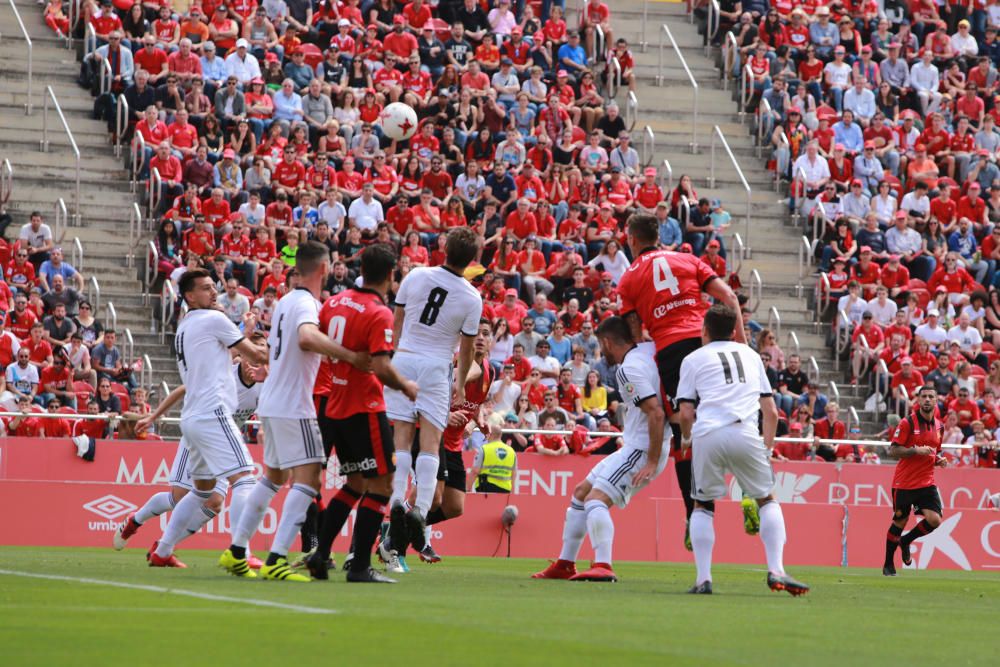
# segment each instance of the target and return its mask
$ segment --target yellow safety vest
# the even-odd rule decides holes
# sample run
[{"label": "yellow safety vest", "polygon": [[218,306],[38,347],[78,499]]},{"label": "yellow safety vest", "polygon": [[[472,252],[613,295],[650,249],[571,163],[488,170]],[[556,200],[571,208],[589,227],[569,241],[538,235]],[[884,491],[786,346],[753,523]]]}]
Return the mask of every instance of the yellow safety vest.
[{"label": "yellow safety vest", "polygon": [[516,453],[513,448],[502,442],[497,441],[483,445],[483,460],[479,476],[479,480],[487,482],[508,492],[512,491],[513,472],[516,461]]}]

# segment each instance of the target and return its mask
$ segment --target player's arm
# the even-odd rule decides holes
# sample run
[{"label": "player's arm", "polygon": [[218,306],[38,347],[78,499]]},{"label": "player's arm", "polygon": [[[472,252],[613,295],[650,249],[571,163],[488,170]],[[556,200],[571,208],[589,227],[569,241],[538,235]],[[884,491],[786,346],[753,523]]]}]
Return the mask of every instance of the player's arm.
[{"label": "player's arm", "polygon": [[267,363],[268,351],[265,343],[255,343],[246,338],[243,338],[231,347],[239,352],[244,359],[256,365],[261,365]]},{"label": "player's arm", "polygon": [[372,367],[375,375],[385,386],[402,392],[411,400],[416,400],[418,390],[418,386],[413,382],[402,377],[397,370],[392,364],[388,354],[376,354],[371,360]]},{"label": "player's arm", "polygon": [[458,360],[454,394],[457,403],[461,403],[465,401],[465,382],[461,379],[467,377],[472,366],[474,358],[474,343],[475,337],[462,333],[458,355]]},{"label": "player's arm", "polygon": [[405,316],[405,306],[398,304],[394,307],[393,320],[393,338],[392,343],[394,348],[397,348],[399,343],[401,333]]},{"label": "player's arm", "polygon": [[641,341],[644,339],[642,322],[639,316],[635,311],[632,311],[627,313],[623,316],[629,327],[633,341]]},{"label": "player's arm", "polygon": [[482,448],[478,448],[475,453],[474,461],[467,479],[467,492],[472,493],[474,490],[475,483],[481,471],[484,458],[484,456]]},{"label": "player's arm", "polygon": [[716,277],[708,282],[704,287],[704,291],[716,301],[723,303],[731,308],[735,311],[737,318],[735,330],[734,341],[742,343],[746,343],[742,313],[738,299],[734,291],[722,280]]},{"label": "player's arm", "polygon": [[298,335],[300,349],[320,354],[349,363],[356,368],[363,371],[370,371],[372,363],[370,355],[365,351],[355,352],[332,340],[320,331],[319,327],[313,322],[304,322],[299,326]]},{"label": "player's arm", "polygon": [[648,482],[655,476],[662,453],[662,446],[666,417],[658,395],[653,394],[639,403],[639,407],[646,417],[649,437],[649,449],[647,453],[647,462],[636,474],[633,479],[633,484],[642,484]]},{"label": "player's arm", "polygon": [[140,432],[144,431],[151,425],[166,414],[186,393],[186,388],[183,384],[173,390],[164,398],[153,412],[138,419],[136,423],[136,431]]},{"label": "player's arm", "polygon": [[773,449],[779,415],[775,402],[772,395],[762,395],[759,399],[760,409],[762,413],[762,434],[765,445],[769,450]]},{"label": "player's arm", "polygon": [[933,448],[928,446],[907,447],[893,443],[888,450],[891,457],[898,459],[903,459],[921,455],[932,455],[935,453]]}]

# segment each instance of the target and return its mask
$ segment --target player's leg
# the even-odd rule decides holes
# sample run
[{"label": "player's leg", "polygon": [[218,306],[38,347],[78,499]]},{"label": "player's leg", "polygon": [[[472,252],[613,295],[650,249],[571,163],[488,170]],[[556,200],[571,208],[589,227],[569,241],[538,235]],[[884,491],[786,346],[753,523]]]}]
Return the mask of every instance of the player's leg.
[{"label": "player's leg", "polygon": [[291,487],[285,497],[271,548],[264,565],[260,571],[263,578],[283,581],[308,582],[311,578],[293,571],[287,561],[287,554],[304,521],[309,505],[314,502],[321,485],[321,462],[315,461],[291,467],[290,471]]},{"label": "player's leg", "polygon": [[894,561],[895,552],[899,547],[902,535],[911,511],[910,496],[907,490],[893,488],[891,492],[893,505],[893,518],[886,535],[885,556],[883,567],[883,576],[896,576]]},{"label": "player's leg", "polygon": [[942,518],[942,505],[936,487],[929,487],[918,491],[918,513],[922,514],[923,519],[919,522],[908,532],[900,538],[899,544],[902,560],[905,565],[910,565],[912,561],[910,554],[910,546],[912,542],[923,537],[932,532],[940,525]]},{"label": "player's leg", "polygon": [[374,570],[371,566],[372,551],[382,523],[393,487],[392,471],[367,479],[367,489],[358,506],[354,529],[354,539],[353,556],[346,574],[346,581],[354,583],[395,583],[395,580],[385,576]]},{"label": "player's leg", "polygon": [[172,512],[162,535],[150,551],[147,557],[150,566],[157,567],[184,567],[173,554],[176,544],[189,534],[187,530],[189,525],[197,523],[200,518],[204,517],[205,503],[211,498],[217,480],[195,477],[193,490],[182,498],[177,504]]},{"label": "player's leg", "polygon": [[113,546],[116,551],[124,548],[128,540],[138,531],[139,527],[151,519],[174,509],[175,505],[192,489],[192,484],[189,469],[189,459],[190,453],[183,437],[178,446],[168,479],[171,487],[169,491],[159,492],[150,497],[142,507],[134,513],[130,515],[116,531],[113,537]]},{"label": "player's leg", "polygon": [[582,542],[587,533],[587,517],[585,507],[585,501],[592,488],[589,474],[588,478],[582,481],[575,487],[565,516],[561,551],[558,560],[550,563],[545,569],[532,575],[536,579],[568,579],[576,574],[575,562],[578,556]]},{"label": "player's leg", "polygon": [[417,490],[413,508],[405,514],[409,541],[418,552],[425,548],[424,533],[426,526],[426,516],[432,505],[437,485],[438,470],[441,464],[440,457],[440,443],[444,425],[435,418],[420,413],[420,431],[419,435],[420,451],[414,464]]},{"label": "player's leg", "polygon": [[701,501],[696,500],[689,523],[690,537],[696,565],[696,584],[690,589],[688,593],[701,594],[712,594],[712,584],[711,565],[715,539],[714,522],[715,503],[711,500]]},{"label": "player's leg", "polygon": [[461,452],[442,449],[441,452],[444,471],[444,481],[439,481],[435,496],[435,503],[427,517],[427,530],[425,534],[425,548],[420,553],[421,560],[431,563],[440,562],[441,558],[433,548],[430,541],[431,526],[438,523],[460,517],[464,512],[466,492],[466,472]]},{"label": "player's leg", "polygon": [[574,576],[572,580],[600,581],[613,582],[618,580],[612,569],[612,549],[615,529],[610,514],[610,508],[614,501],[601,490],[594,488],[588,493],[584,504],[586,516],[587,532],[594,551],[594,562],[591,568]]},{"label": "player's leg", "polygon": [[690,491],[694,506],[689,522],[690,541],[696,564],[696,584],[687,591],[693,594],[709,594],[713,593],[711,567],[715,540],[714,521],[715,501],[725,496],[726,492],[725,474],[728,469],[722,444],[727,437],[732,437],[728,430],[699,436],[692,447]]},{"label": "player's leg", "polygon": [[[407,543],[406,512],[404,505],[409,486],[409,478],[413,470],[413,462],[414,458],[411,452],[411,445],[416,434],[416,424],[410,421],[406,421],[396,418],[393,425],[393,433],[395,468],[392,484],[392,493],[390,499],[390,518],[388,535],[392,549],[404,548]],[[389,392],[385,391],[388,405]]]}]

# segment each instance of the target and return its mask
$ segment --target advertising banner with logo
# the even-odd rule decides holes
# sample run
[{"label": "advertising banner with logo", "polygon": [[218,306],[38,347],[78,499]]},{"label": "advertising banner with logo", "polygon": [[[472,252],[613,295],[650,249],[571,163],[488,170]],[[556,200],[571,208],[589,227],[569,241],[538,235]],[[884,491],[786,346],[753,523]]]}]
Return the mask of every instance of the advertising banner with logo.
[{"label": "advertising banner with logo", "polygon": [[[0,541],[6,544],[108,547],[115,527],[153,493],[165,488],[177,444],[166,442],[100,441],[94,463],[81,462],[69,440],[8,439],[0,441],[0,500],[4,507],[33,508],[29,511],[0,513]],[[815,565],[879,565],[889,518],[888,497],[893,467],[776,462],[776,496],[782,504],[789,535],[786,558],[789,563]],[[563,518],[570,494],[598,458],[521,456],[512,496],[471,494],[467,497],[465,517],[435,527],[436,548],[449,555],[507,555],[508,541],[499,518],[506,504],[518,505],[519,518],[508,538],[511,556],[551,558],[559,551]],[[980,509],[990,492],[1000,491],[1000,476],[995,470],[945,469],[937,473],[946,509],[946,525],[930,536],[922,566],[978,569],[1000,564],[1000,514]],[[623,511],[616,510],[615,559],[689,562],[690,554],[683,549],[684,511],[671,465]],[[763,562],[763,552],[758,539],[742,533],[742,516],[738,503],[717,504],[717,562]],[[223,549],[227,541],[228,514],[224,511],[182,546],[186,548]],[[265,552],[276,525],[282,496],[276,498],[252,547]],[[166,515],[142,529],[133,545],[146,548],[158,537]],[[335,459],[328,470],[326,489],[342,485]],[[343,552],[347,547],[348,526],[335,547]],[[255,444],[250,451],[259,460],[261,452]],[[581,559],[592,557],[585,543]],[[739,489],[732,483],[733,499],[739,499]],[[472,455],[466,454],[466,467],[471,467]]]}]

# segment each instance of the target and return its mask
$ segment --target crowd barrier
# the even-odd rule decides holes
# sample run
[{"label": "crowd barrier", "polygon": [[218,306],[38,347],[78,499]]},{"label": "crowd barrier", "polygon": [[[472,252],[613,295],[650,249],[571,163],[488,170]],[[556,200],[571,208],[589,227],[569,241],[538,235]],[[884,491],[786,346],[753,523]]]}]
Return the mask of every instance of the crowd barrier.
[{"label": "crowd barrier", "polygon": [[[98,441],[95,462],[86,463],[77,458],[71,441],[10,438],[0,441],[0,503],[7,509],[0,518],[0,543],[45,546],[108,546],[115,527],[159,488],[165,488],[176,445],[168,442]],[[885,532],[890,519],[890,495],[893,467],[811,462],[775,462],[776,496],[781,503],[788,528],[787,563],[795,565],[843,565],[873,567],[881,565]],[[509,554],[516,557],[551,558],[558,553],[566,505],[574,487],[598,460],[594,457],[547,457],[521,454],[512,495],[469,494],[464,517],[434,527],[435,547],[445,555],[507,556],[508,541],[499,519],[507,504],[517,505],[520,515],[509,537]],[[936,474],[945,509],[942,527],[914,545],[915,568],[1000,569],[1000,514],[988,508],[990,494],[1000,491],[1000,473],[986,469],[941,469]],[[615,559],[622,560],[689,562],[692,556],[682,548],[684,513],[672,465],[623,511],[616,511]],[[764,562],[759,539],[743,534],[739,502],[718,502],[716,561],[742,563]],[[187,548],[221,549],[225,546],[228,515],[225,511],[183,545]],[[264,553],[276,527],[280,498],[273,502],[252,548]],[[160,516],[159,525],[148,526],[137,538],[136,546],[147,547],[157,536],[167,516]],[[326,472],[325,496],[343,483],[335,458]],[[351,522],[336,547],[345,550]],[[730,498],[740,499],[739,488],[731,482]],[[255,460],[261,460],[260,447],[249,445]],[[582,558],[590,558],[589,546],[585,545]],[[466,466],[471,468],[471,453],[466,453]]]}]

